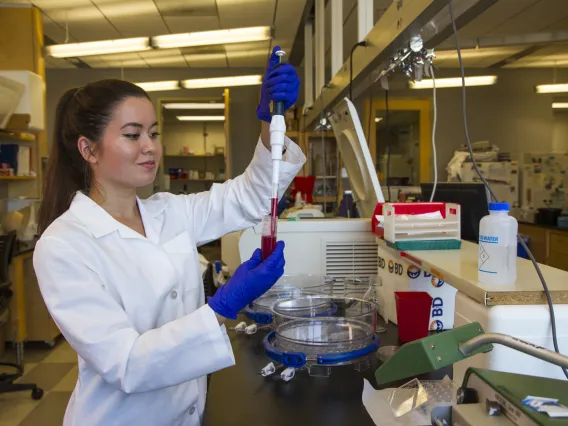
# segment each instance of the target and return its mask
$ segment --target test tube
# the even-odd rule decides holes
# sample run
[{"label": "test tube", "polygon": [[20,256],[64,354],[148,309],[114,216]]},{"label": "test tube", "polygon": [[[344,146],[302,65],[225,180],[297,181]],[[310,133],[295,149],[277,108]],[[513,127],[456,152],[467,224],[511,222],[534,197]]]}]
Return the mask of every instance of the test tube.
[{"label": "test tube", "polygon": [[263,216],[262,223],[262,230],[261,243],[262,259],[263,261],[272,253],[275,248],[276,244],[276,221],[271,215]]}]

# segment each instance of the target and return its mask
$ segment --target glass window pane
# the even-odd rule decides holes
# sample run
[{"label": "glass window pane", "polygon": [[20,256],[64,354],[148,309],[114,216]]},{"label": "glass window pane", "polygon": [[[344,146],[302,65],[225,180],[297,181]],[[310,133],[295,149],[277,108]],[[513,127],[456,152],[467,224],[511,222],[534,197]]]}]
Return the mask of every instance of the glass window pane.
[{"label": "glass window pane", "polygon": [[[376,162],[382,177],[380,185],[386,185],[386,178],[388,174],[390,185],[396,186],[419,185],[420,149],[419,145],[420,139],[420,111],[414,110],[403,110],[389,111],[388,124],[387,130],[386,110],[377,110],[375,115],[376,131]],[[389,173],[387,172],[388,148],[390,143],[390,162]]]}]

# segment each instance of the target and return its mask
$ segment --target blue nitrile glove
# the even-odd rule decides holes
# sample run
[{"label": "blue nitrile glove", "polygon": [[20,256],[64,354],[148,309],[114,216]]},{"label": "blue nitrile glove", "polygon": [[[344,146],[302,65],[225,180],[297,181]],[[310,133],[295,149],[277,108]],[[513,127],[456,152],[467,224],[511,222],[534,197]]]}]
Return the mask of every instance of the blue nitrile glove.
[{"label": "blue nitrile glove", "polygon": [[279,65],[279,57],[274,53],[280,49],[280,46],[275,46],[269,59],[267,68],[261,88],[261,93],[260,102],[256,110],[258,119],[271,123],[270,101],[277,102],[284,102],[284,109],[287,110],[297,101],[300,84],[299,78],[295,68],[288,63],[283,63]]},{"label": "blue nitrile glove", "polygon": [[208,303],[212,310],[225,318],[237,319],[237,314],[249,304],[261,296],[272,287],[283,274],[284,270],[285,261],[283,253],[285,244],[279,240],[272,254],[263,262],[261,260],[261,250],[257,249],[253,254],[250,260],[245,262],[237,268],[231,279],[225,284],[219,288],[213,297],[208,298]]}]

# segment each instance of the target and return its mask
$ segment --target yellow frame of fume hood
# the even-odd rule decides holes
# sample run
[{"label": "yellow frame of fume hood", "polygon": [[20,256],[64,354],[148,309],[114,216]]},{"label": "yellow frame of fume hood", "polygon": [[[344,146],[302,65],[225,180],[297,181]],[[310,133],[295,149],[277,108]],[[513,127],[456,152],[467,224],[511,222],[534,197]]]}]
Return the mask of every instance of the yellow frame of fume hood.
[{"label": "yellow frame of fume hood", "polygon": [[[432,128],[431,115],[431,101],[427,99],[389,99],[389,111],[419,111],[419,178],[420,182],[428,182],[432,180],[431,145]],[[368,135],[368,142],[370,151],[375,168],[377,168],[376,147],[376,131],[375,114],[370,115],[370,99],[365,102],[364,132],[369,128],[369,119],[371,119],[370,135]],[[380,99],[374,99],[372,105],[373,111],[382,110],[386,110],[386,104],[384,98]]]}]

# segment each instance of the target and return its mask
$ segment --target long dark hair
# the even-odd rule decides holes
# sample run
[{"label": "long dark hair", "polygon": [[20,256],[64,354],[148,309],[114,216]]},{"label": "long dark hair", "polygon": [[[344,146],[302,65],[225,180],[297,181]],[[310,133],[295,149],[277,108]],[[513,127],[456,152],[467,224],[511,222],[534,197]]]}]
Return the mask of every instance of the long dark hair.
[{"label": "long dark hair", "polygon": [[43,189],[43,197],[38,216],[38,230],[40,234],[57,218],[65,212],[69,207],[73,198],[77,191],[88,192],[92,183],[90,166],[80,153],[78,147],[78,141],[81,136],[96,144],[100,141],[116,107],[127,98],[132,97],[150,99],[147,93],[137,85],[123,80],[103,80],[91,83],[83,87],[69,90],[61,97],[57,106],[52,147],[47,166]]}]

